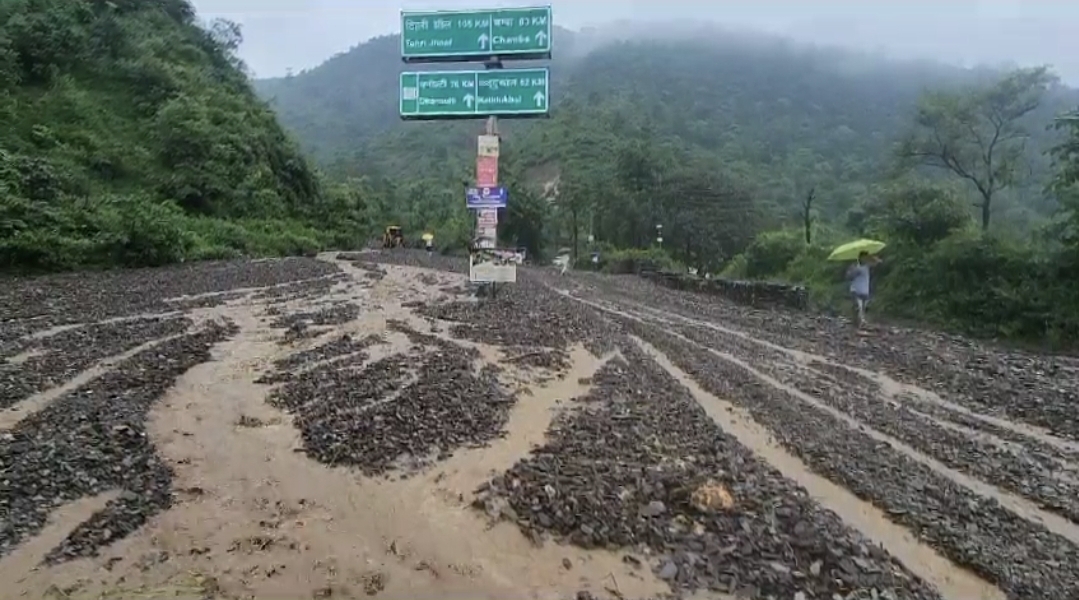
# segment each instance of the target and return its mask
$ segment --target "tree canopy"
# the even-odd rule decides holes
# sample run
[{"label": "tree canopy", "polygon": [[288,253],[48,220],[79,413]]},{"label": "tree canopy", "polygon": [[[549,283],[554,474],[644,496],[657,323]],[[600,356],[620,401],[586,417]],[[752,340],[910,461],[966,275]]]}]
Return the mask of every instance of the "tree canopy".
[{"label": "tree canopy", "polygon": [[1045,67],[1015,70],[991,85],[963,92],[936,91],[925,95],[919,104],[915,119],[916,130],[905,140],[900,149],[901,158],[948,171],[972,184],[978,193],[982,229],[989,229],[994,195],[1015,185],[1029,168],[1027,146],[1030,136],[1023,119],[1040,106],[1046,90],[1056,79]]}]

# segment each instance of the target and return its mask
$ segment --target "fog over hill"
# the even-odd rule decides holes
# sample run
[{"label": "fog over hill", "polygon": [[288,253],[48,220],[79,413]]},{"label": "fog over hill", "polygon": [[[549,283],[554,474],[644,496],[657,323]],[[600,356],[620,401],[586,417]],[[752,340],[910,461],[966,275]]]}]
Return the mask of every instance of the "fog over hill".
[{"label": "fog over hill", "polygon": [[[859,158],[883,159],[909,119],[920,94],[928,88],[958,89],[995,80],[1004,70],[985,66],[970,70],[930,60],[897,60],[871,53],[798,42],[779,35],[737,30],[705,22],[668,21],[660,23],[619,22],[577,31],[556,27],[552,71],[552,97],[557,108],[567,97],[585,97],[587,109],[601,109],[603,104],[629,102],[627,108],[647,117],[655,130],[712,147],[731,136],[756,136],[755,145],[774,138],[776,146],[763,154],[792,151],[798,147],[819,147],[835,136],[854,138],[864,152]],[[402,124],[397,120],[396,81],[401,70],[448,67],[404,64],[399,60],[399,35],[381,36],[330,58],[318,67],[285,77],[255,80],[256,89],[272,103],[282,121],[318,160],[325,162],[367,146],[375,136],[392,131],[433,133],[461,130],[462,124]],[[1031,157],[1044,168],[1043,150],[1050,145],[1043,126],[1057,113],[1079,104],[1079,92],[1057,83],[1036,116],[1038,141]],[[530,124],[507,124],[507,132],[528,130]],[[828,122],[827,132],[815,129]],[[522,61],[513,66],[527,66],[534,63]]]},{"label": "fog over hill", "polygon": [[[628,20],[648,25],[665,21],[713,22],[730,28],[783,35],[800,41],[869,51],[896,58],[929,59],[962,66],[1015,64],[1028,66],[1051,63],[1068,82],[1079,83],[1079,36],[1074,35],[1074,23],[1079,22],[1079,4],[1066,2],[1024,2],[1020,0],[957,0],[945,3],[907,2],[884,0],[874,2],[769,0],[747,3],[707,3],[690,0],[597,2],[551,1],[556,23],[571,29],[605,26],[613,21]],[[246,39],[240,54],[258,77],[271,77],[316,66],[329,57],[374,37],[399,31],[399,10],[455,9],[528,4],[520,2],[476,2],[468,0],[402,0],[394,3],[363,0],[196,0],[195,4],[204,18],[226,17],[243,25]]]}]

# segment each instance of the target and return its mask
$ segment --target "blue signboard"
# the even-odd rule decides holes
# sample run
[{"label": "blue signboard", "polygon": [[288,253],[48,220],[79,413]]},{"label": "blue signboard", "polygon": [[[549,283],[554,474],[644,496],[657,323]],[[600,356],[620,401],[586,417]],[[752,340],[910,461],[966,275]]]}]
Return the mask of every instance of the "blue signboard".
[{"label": "blue signboard", "polygon": [[499,186],[492,187],[471,187],[466,190],[467,205],[469,209],[490,208],[504,208],[507,206],[508,192],[506,188]]}]

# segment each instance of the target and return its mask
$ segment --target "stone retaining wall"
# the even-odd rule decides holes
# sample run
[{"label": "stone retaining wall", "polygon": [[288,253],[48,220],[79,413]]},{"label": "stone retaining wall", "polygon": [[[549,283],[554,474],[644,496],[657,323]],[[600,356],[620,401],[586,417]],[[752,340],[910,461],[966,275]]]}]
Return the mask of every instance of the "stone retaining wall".
[{"label": "stone retaining wall", "polygon": [[640,271],[639,276],[669,288],[719,296],[740,304],[761,308],[779,307],[797,310],[806,310],[808,306],[808,291],[802,286],[767,282],[718,279],[706,279],[687,274],[656,271]]}]

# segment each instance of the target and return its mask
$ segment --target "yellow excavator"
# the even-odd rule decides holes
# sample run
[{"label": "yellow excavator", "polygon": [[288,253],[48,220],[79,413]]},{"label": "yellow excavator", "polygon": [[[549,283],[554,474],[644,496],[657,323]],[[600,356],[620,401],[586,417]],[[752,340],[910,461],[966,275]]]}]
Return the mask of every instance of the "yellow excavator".
[{"label": "yellow excavator", "polygon": [[401,227],[397,226],[387,226],[383,236],[382,245],[383,249],[402,247],[404,244],[404,237]]}]

